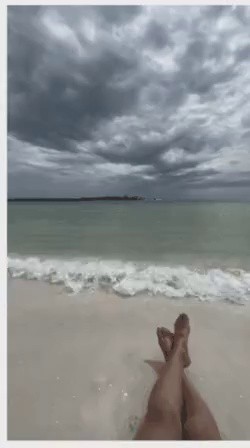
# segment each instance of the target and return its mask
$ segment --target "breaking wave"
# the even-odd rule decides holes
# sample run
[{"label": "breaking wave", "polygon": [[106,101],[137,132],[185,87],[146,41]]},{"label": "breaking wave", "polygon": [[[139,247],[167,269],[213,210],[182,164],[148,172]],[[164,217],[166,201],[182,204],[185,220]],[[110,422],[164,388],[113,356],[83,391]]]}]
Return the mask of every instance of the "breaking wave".
[{"label": "breaking wave", "polygon": [[13,278],[19,278],[44,281],[54,284],[62,284],[70,292],[75,294],[86,289],[94,291],[99,288],[110,289],[122,296],[134,296],[138,294],[162,295],[171,298],[184,298],[193,297],[203,300],[228,300],[239,304],[250,299],[250,273],[241,269],[225,269],[216,268],[205,270],[192,268],[185,266],[170,266],[154,265],[130,262],[90,259],[73,259],[69,260],[57,259],[44,259],[36,257],[17,257],[8,257],[8,273]]}]

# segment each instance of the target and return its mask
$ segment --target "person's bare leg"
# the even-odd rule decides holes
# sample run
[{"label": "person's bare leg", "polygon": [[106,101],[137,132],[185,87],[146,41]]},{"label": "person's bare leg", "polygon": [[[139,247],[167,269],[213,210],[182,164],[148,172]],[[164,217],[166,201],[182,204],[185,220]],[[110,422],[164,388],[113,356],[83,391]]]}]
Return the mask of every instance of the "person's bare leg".
[{"label": "person's bare leg", "polygon": [[183,366],[181,341],[180,341],[170,358],[168,364],[165,364],[161,371],[160,375],[152,390],[149,398],[147,412],[145,417],[136,434],[135,439],[146,440],[177,440],[181,439],[182,433],[181,423],[182,393],[182,374]]},{"label": "person's bare leg", "polygon": [[[151,392],[149,399],[147,412],[145,417],[137,432],[135,439],[146,440],[180,440],[182,436],[181,411],[183,406],[182,385],[182,381],[187,340],[189,332],[189,327],[188,318],[186,315],[178,331],[175,335],[173,343],[173,347],[167,363],[161,370],[159,377]],[[166,347],[167,351],[168,340],[165,337]]]},{"label": "person's bare leg", "polygon": [[[221,438],[216,422],[209,408],[199,393],[183,371],[183,380],[182,384],[183,388],[183,410],[182,415],[183,437],[187,440],[220,440]],[[169,355],[174,338],[174,334],[165,328],[164,327],[157,331],[158,340],[165,359],[168,363]],[[158,363],[155,369],[159,373],[163,367]],[[162,341],[163,337],[168,338],[168,343],[163,346]],[[189,355],[186,358],[186,366],[188,366],[188,360],[190,361]]]},{"label": "person's bare leg", "polygon": [[185,410],[185,415],[186,419],[183,425],[183,435],[186,440],[221,440],[221,438],[219,430],[215,420],[208,406],[197,390],[184,373],[183,376],[183,395]]}]

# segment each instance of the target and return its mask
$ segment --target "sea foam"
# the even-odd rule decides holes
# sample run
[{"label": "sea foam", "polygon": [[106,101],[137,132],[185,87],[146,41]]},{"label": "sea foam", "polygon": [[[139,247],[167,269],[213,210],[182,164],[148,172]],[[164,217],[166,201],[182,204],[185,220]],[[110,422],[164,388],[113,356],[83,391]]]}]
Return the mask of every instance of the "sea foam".
[{"label": "sea foam", "polygon": [[9,256],[8,261],[8,273],[13,278],[19,278],[45,281],[54,284],[62,284],[70,293],[78,293],[84,289],[93,290],[100,288],[108,288],[122,296],[135,296],[139,294],[161,295],[172,298],[184,298],[193,297],[203,300],[227,300],[237,303],[242,303],[250,299],[250,273],[241,269],[223,270],[219,268],[204,270],[186,266],[167,266],[118,261],[91,259],[76,259],[66,260],[53,258],[47,259],[36,257],[29,257]]}]

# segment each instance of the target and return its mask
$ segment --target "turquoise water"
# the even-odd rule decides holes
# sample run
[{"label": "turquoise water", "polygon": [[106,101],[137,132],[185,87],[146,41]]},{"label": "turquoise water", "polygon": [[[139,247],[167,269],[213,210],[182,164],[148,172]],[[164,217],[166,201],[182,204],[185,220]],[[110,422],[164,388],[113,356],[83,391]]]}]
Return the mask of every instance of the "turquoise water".
[{"label": "turquoise water", "polygon": [[[52,272],[62,269],[58,265],[63,263],[67,273],[81,281],[83,266],[91,266],[97,272],[91,274],[95,279],[101,269],[102,275],[111,276],[106,270],[108,265],[112,272],[118,269],[120,276],[128,276],[128,267],[136,269],[136,275],[140,274],[140,282],[143,282],[143,272],[147,283],[148,267],[152,278],[152,269],[158,269],[156,278],[161,269],[161,277],[168,268],[173,270],[184,268],[191,272],[211,273],[218,269],[224,272],[234,269],[250,271],[250,204],[188,203],[173,204],[160,202],[149,203],[145,202],[102,203],[98,202],[85,203],[8,203],[8,245],[10,274],[28,277],[27,270],[31,271],[31,266],[27,267],[28,260],[32,259],[38,270],[46,271],[48,277],[48,262]],[[17,271],[17,260],[19,264],[19,275]],[[154,279],[154,285],[160,280]],[[20,265],[24,272],[20,273]]]}]

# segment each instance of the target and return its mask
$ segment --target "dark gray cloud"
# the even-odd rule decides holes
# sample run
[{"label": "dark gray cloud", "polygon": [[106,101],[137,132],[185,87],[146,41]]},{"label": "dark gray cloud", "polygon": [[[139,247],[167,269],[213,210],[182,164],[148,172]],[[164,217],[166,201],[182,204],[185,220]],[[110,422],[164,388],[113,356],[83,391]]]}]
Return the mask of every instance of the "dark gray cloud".
[{"label": "dark gray cloud", "polygon": [[100,16],[110,24],[113,24],[120,25],[130,21],[131,20],[142,12],[143,12],[143,8],[140,6],[125,6],[107,5],[105,6],[99,6],[95,7],[94,12],[94,14],[96,14]]},{"label": "dark gray cloud", "polygon": [[249,113],[250,85],[250,7],[215,6],[211,7],[130,6],[12,6],[8,8],[8,103],[9,195],[77,196],[84,194],[140,194],[150,196],[158,195],[171,199],[248,199],[250,191],[250,118]]},{"label": "dark gray cloud", "polygon": [[148,46],[149,48],[151,47],[156,49],[161,49],[165,47],[166,45],[170,45],[172,43],[167,31],[167,22],[164,26],[160,24],[156,21],[152,20],[153,21],[149,21],[148,25],[145,31],[144,38],[144,44]]}]

